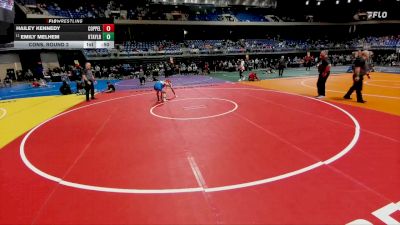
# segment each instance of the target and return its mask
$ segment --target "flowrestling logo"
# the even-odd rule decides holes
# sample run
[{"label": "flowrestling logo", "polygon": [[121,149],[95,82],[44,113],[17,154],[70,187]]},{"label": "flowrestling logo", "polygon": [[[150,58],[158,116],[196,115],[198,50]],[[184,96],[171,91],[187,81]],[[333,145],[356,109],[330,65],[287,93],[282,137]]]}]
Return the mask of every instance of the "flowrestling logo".
[{"label": "flowrestling logo", "polygon": [[367,13],[368,15],[368,19],[385,19],[389,16],[388,15],[387,11],[369,11]]},{"label": "flowrestling logo", "polygon": [[[381,222],[386,225],[391,225],[400,224],[400,220],[399,222],[395,217],[392,217],[393,214],[400,212],[400,201],[396,203],[390,203],[382,207],[371,213],[375,218],[373,218],[374,220],[378,219]],[[358,219],[346,224],[347,225],[362,225],[360,224],[367,225],[371,225],[375,224],[368,220],[364,219]]]}]

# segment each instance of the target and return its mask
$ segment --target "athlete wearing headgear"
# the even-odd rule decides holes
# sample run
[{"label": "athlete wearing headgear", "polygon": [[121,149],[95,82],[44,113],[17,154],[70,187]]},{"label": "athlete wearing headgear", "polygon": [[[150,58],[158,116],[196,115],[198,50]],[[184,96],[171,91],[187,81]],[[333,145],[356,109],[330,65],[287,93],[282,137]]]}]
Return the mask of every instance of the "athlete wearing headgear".
[{"label": "athlete wearing headgear", "polygon": [[163,102],[167,101],[166,96],[166,91],[164,89],[165,87],[169,87],[173,93],[176,98],[177,96],[173,88],[172,87],[172,82],[168,79],[164,81],[156,81],[154,85],[154,90],[156,91],[157,99],[158,102]]}]

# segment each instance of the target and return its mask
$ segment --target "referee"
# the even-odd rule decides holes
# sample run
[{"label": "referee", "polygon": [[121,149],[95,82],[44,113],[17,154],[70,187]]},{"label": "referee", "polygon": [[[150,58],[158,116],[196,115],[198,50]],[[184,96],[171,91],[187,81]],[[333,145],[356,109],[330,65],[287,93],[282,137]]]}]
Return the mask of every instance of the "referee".
[{"label": "referee", "polygon": [[368,67],[366,61],[368,60],[369,56],[369,51],[362,51],[360,55],[355,59],[354,63],[353,84],[351,88],[349,90],[344,97],[344,99],[351,99],[351,94],[355,91],[356,91],[357,97],[357,102],[362,103],[367,102],[363,100],[362,93],[363,83],[363,79],[365,75],[370,79],[370,77],[368,73]]},{"label": "referee", "polygon": [[283,75],[284,69],[286,66],[286,62],[284,56],[281,56],[280,60],[278,62],[278,71],[279,77],[282,77]]},{"label": "referee", "polygon": [[92,101],[94,98],[95,100],[94,93],[94,86],[95,78],[92,71],[91,64],[92,63],[87,62],[85,65],[85,70],[82,76],[82,79],[85,85],[86,97],[86,101],[89,101],[89,91],[90,93]]}]

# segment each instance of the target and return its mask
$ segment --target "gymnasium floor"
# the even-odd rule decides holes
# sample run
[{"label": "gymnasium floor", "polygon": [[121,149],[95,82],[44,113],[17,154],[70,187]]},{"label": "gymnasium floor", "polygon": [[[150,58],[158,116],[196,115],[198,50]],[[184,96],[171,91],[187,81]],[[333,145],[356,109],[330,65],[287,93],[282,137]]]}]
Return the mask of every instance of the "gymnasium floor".
[{"label": "gymnasium floor", "polygon": [[116,83],[118,92],[111,94],[97,94],[97,100],[86,103],[83,96],[51,96],[5,100],[0,102],[0,224],[349,224],[400,224],[400,74],[373,73],[371,81],[366,79],[363,92],[367,104],[361,104],[341,98],[351,85],[351,75],[338,72],[329,78],[327,84],[327,98],[322,100],[314,99],[316,76],[302,70],[287,71],[299,75],[278,79],[269,79],[258,82],[232,82],[239,74],[230,73],[193,77],[173,77],[178,97],[163,104],[157,104],[150,84],[139,87],[137,81],[127,80]]}]

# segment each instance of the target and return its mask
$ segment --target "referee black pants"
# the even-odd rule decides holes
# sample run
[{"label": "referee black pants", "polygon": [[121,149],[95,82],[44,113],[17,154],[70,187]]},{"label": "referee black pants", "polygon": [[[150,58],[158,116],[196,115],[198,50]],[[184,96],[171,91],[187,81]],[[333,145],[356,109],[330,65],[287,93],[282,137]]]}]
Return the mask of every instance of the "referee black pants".
[{"label": "referee black pants", "polygon": [[325,85],[327,80],[329,76],[329,74],[324,77],[320,74],[317,82],[318,96],[325,96]]},{"label": "referee black pants", "polygon": [[141,85],[144,85],[145,84],[146,78],[144,77],[140,77],[139,80]]},{"label": "referee black pants", "polygon": [[92,81],[90,81],[90,85],[87,81],[85,81],[85,85],[86,97],[86,101],[89,101],[89,94],[91,95],[91,99],[94,99],[94,82]]},{"label": "referee black pants", "polygon": [[355,91],[356,91],[357,98],[357,102],[362,102],[364,101],[362,96],[363,80],[358,80],[360,81],[354,81],[352,88],[351,86],[350,88],[344,97],[346,98],[350,98],[351,94]]},{"label": "referee black pants", "polygon": [[284,68],[280,67],[278,69],[278,73],[279,77],[282,77],[283,76]]}]

